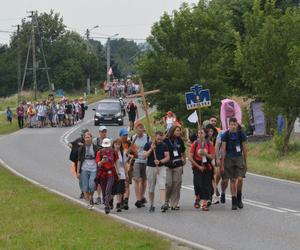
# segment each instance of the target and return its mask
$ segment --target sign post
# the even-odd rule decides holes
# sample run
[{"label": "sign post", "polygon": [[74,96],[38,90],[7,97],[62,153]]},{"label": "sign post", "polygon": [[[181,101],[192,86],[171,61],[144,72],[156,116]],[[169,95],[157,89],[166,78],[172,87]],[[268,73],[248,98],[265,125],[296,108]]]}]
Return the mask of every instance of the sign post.
[{"label": "sign post", "polygon": [[199,114],[198,121],[198,125],[200,128],[201,124],[201,108],[203,107],[207,107],[211,106],[211,98],[209,89],[202,89],[202,86],[200,85],[193,85],[195,86],[191,87],[191,92],[186,92],[185,94],[186,104],[187,110],[193,110],[198,109]]}]

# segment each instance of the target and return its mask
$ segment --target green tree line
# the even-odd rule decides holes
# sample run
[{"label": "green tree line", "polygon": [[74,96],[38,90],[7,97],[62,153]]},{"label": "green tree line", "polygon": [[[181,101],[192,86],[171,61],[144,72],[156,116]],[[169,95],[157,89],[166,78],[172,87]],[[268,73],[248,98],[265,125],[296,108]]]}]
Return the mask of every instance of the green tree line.
[{"label": "green tree line", "polygon": [[[50,89],[49,88],[44,68],[43,51],[49,68],[49,72],[51,83],[54,83],[56,89],[61,88],[70,92],[77,90],[82,90],[86,88],[86,80],[89,76],[92,84],[100,83],[106,79],[106,44],[102,45],[100,41],[91,39],[87,42],[79,33],[69,30],[63,22],[63,18],[57,13],[51,11],[48,13],[39,13],[35,26],[36,54],[39,69],[37,72],[38,90],[43,91]],[[15,32],[12,36],[9,45],[0,45],[0,96],[8,96],[17,92],[17,56],[18,46],[20,46],[21,58],[21,69],[23,77],[28,48],[31,38],[31,21],[23,19],[21,24],[19,33]],[[135,42],[122,39],[115,39],[111,41],[111,63],[115,77],[120,78],[124,78],[129,74],[133,72],[133,61],[129,60],[139,52],[139,47]],[[24,90],[33,89],[32,71],[28,69],[24,86]],[[28,68],[32,67],[32,53],[30,50]]]},{"label": "green tree line", "polygon": [[184,4],[170,15],[166,13],[154,24],[148,41],[150,48],[138,62],[137,69],[147,88],[161,88],[161,93],[150,97],[152,102],[157,104],[159,110],[163,112],[172,109],[182,120],[186,121],[187,114],[184,97],[184,93],[188,91],[193,84],[200,84],[211,90],[213,106],[205,110],[205,114],[217,112],[222,98],[234,95],[246,96],[263,100],[265,104],[265,108],[275,116],[280,113],[285,116],[287,123],[287,128],[285,132],[283,151],[287,152],[290,135],[296,118],[300,113],[300,69],[300,14],[299,1],[293,0],[214,0],[208,1],[200,0],[197,5],[191,6]]}]

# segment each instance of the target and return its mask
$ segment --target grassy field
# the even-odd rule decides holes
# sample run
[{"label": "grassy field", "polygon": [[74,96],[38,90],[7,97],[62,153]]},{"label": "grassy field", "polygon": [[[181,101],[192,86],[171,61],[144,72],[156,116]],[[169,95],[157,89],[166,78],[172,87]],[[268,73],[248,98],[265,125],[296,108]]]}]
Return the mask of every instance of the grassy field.
[{"label": "grassy field", "polygon": [[132,228],[116,221],[109,217],[94,211],[90,211],[78,205],[72,203],[54,194],[49,193],[13,175],[0,165],[0,212],[1,216],[0,225],[0,249],[143,249],[171,249],[171,243],[153,233]]},{"label": "grassy field", "polygon": [[[16,98],[16,96],[13,96],[9,98],[1,98],[0,103],[0,111],[4,111],[8,105],[9,106],[12,107],[13,113],[14,113],[13,124],[9,124],[6,120],[6,114],[4,113],[0,113],[0,135],[3,134],[8,134],[14,132],[18,130],[17,118],[15,114]],[[95,95],[96,94],[94,94],[87,96],[87,100],[86,98],[87,103],[92,103],[97,101],[103,98],[105,96],[104,95],[103,91],[99,91],[99,93]],[[66,95],[70,100],[78,98],[82,95],[80,94],[66,94]],[[46,93],[43,94],[39,93],[38,98],[38,100],[42,100],[46,98],[47,98],[48,94]],[[26,94],[27,98],[26,100],[31,100],[30,98],[31,94],[28,93]],[[57,101],[61,98],[56,98]]]},{"label": "grassy field", "polygon": [[293,141],[290,146],[290,152],[285,156],[280,156],[276,150],[274,145],[272,141],[257,143],[249,143],[248,146],[249,150],[248,157],[248,171],[264,175],[290,180],[296,181],[300,182],[300,140],[297,141]]}]

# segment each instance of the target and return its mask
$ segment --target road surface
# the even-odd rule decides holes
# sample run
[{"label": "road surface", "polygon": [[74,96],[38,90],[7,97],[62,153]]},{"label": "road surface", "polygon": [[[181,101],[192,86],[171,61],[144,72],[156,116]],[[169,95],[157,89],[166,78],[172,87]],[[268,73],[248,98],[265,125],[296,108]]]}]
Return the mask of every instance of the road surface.
[{"label": "road surface", "polygon": [[[156,213],[149,213],[147,208],[136,209],[133,205],[135,201],[133,191],[130,201],[130,209],[118,214],[118,216],[161,231],[173,236],[182,238],[198,247],[203,246],[214,249],[286,249],[300,249],[300,184],[249,174],[246,179],[244,188],[245,204],[244,210],[231,211],[231,202],[228,198],[225,205],[214,205],[208,213],[193,209],[193,197],[192,174],[189,164],[184,171],[183,181],[180,205],[181,211],[169,211],[161,214],[158,203]],[[0,158],[9,166],[18,172],[50,188],[74,198],[78,198],[79,192],[77,180],[70,173],[69,151],[63,143],[67,140],[71,140],[77,137],[81,128],[87,128],[97,135],[97,130],[92,121],[92,105],[86,113],[86,120],[75,127],[65,128],[25,129],[9,135],[0,137]],[[109,126],[109,137],[116,137],[120,128],[119,126]],[[129,124],[126,118],[125,126]]]}]

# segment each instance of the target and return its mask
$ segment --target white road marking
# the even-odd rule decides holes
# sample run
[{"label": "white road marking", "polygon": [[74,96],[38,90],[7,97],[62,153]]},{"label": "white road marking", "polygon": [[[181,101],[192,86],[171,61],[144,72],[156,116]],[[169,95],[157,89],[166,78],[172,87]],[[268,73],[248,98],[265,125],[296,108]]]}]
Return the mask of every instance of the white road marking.
[{"label": "white road marking", "polygon": [[251,173],[248,172],[247,175],[257,176],[258,177],[268,179],[277,181],[282,182],[293,184],[295,184],[300,185],[300,182],[293,181],[282,179],[277,178],[273,177],[269,177],[269,176],[262,175]]},{"label": "white road marking", "polygon": [[[264,203],[248,200],[245,200],[244,198],[244,204],[246,204],[257,207],[273,211],[281,213],[285,213],[288,211],[281,210],[276,208],[268,207],[269,204],[263,205],[259,205],[261,204],[259,203],[264,204]],[[195,191],[194,190],[191,186],[190,188],[191,185],[187,186],[182,185],[182,188],[189,190]],[[231,196],[230,195],[226,195],[226,199],[231,200]]]},{"label": "white road marking", "polygon": [[300,213],[300,211],[290,209],[286,208],[284,208],[280,207],[279,209],[283,210],[294,213]]},{"label": "white road marking", "polygon": [[252,200],[248,199],[244,199],[244,201],[246,201],[258,204],[258,205],[269,206],[271,205],[266,203],[265,203]]}]

